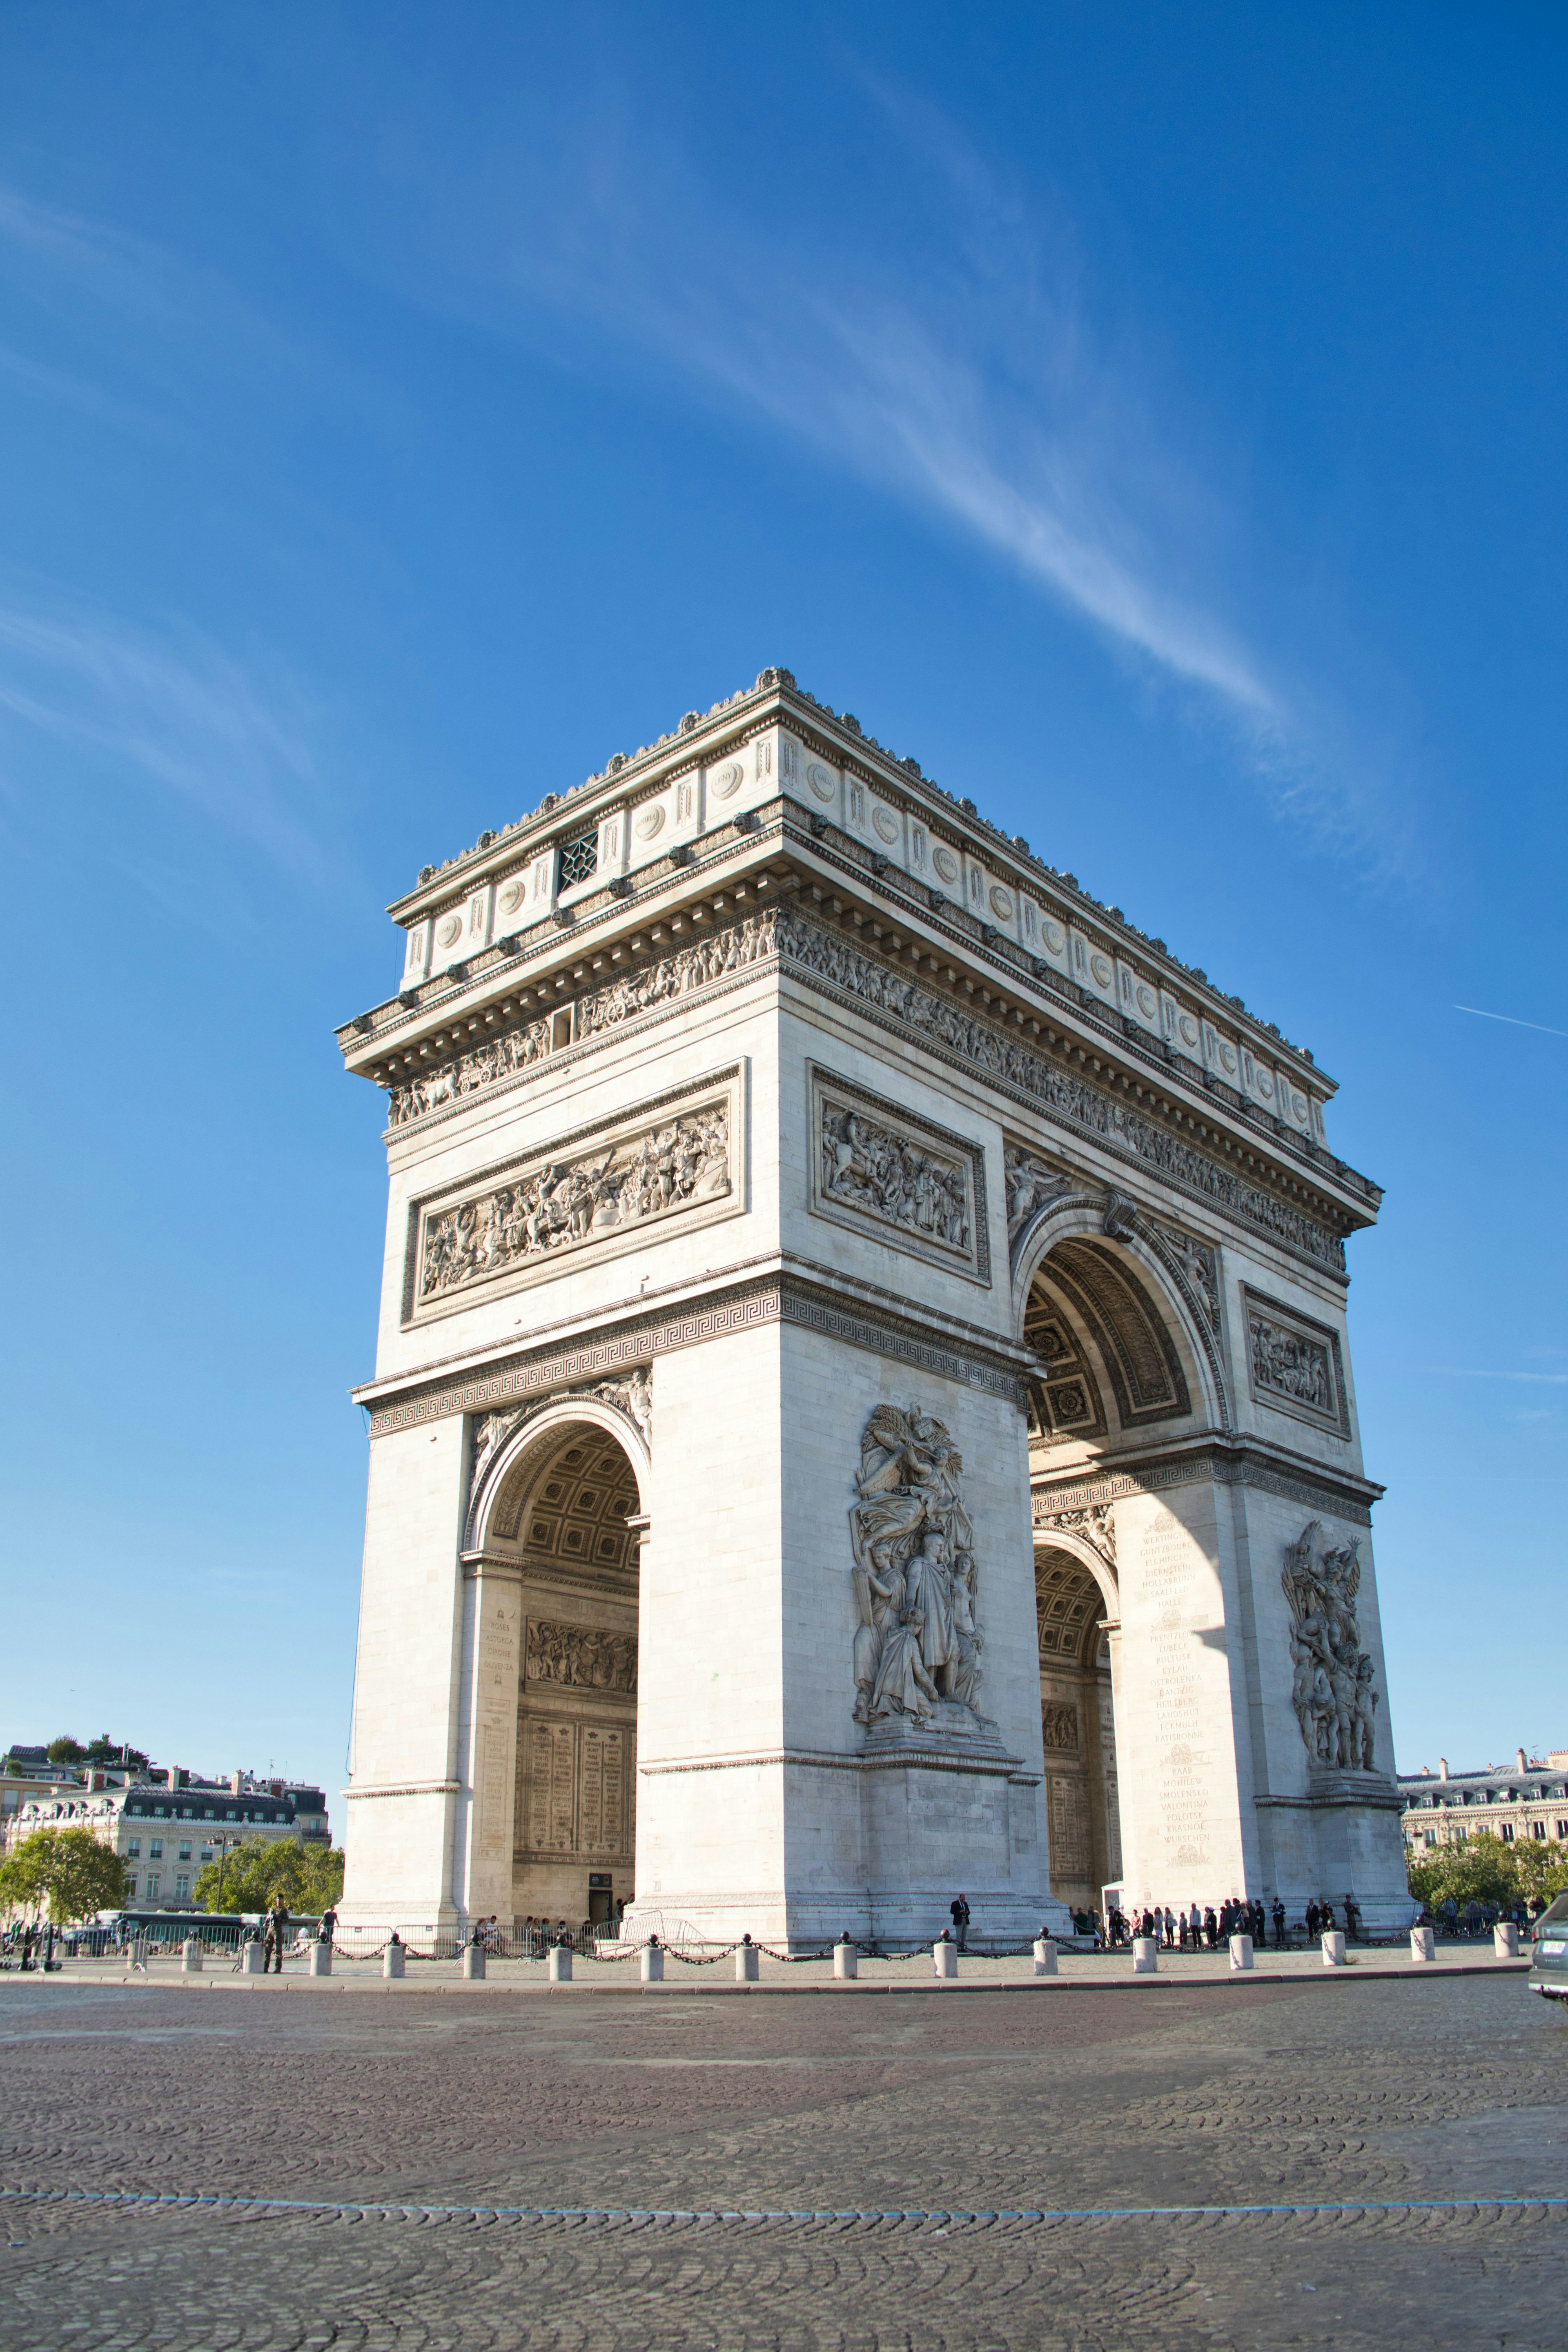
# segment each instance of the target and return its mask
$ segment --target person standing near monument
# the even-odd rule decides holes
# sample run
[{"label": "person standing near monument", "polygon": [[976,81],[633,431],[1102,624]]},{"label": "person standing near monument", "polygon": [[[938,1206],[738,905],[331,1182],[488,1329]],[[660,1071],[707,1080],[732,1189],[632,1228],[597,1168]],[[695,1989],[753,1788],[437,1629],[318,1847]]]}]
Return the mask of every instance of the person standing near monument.
[{"label": "person standing near monument", "polygon": [[952,1922],[953,1932],[961,1952],[966,1950],[967,1936],[971,1913],[966,1897],[961,1893],[950,1904],[950,1912]]}]

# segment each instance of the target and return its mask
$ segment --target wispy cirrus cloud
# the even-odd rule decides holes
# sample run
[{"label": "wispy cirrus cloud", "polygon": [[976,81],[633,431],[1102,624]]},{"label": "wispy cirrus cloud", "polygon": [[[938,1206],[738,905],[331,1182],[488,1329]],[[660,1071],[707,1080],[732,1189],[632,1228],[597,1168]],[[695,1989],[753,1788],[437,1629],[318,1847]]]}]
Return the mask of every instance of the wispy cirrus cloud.
[{"label": "wispy cirrus cloud", "polygon": [[162,789],[257,845],[280,865],[311,877],[323,870],[323,852],[302,811],[317,782],[306,698],[288,677],[247,664],[191,628],[173,625],[162,634],[112,615],[34,596],[24,603],[0,601],[0,743],[9,728],[14,739],[6,765],[15,777],[20,766],[17,738],[29,731],[109,764],[115,778]]},{"label": "wispy cirrus cloud", "polygon": [[380,268],[427,302],[559,352],[586,331],[597,354],[638,356],[701,396],[777,429],[837,467],[991,550],[1200,724],[1219,723],[1280,814],[1364,866],[1390,872],[1409,863],[1411,823],[1323,692],[1304,682],[1237,622],[1232,560],[1246,526],[1225,495],[1163,430],[1134,328],[1102,327],[1072,231],[986,162],[940,110],[850,68],[864,97],[863,127],[889,184],[880,205],[863,202],[869,165],[836,211],[832,191],[752,199],[728,147],[703,156],[605,85],[568,121],[509,104],[505,136],[473,138],[471,178],[409,171],[394,249],[379,219]]}]

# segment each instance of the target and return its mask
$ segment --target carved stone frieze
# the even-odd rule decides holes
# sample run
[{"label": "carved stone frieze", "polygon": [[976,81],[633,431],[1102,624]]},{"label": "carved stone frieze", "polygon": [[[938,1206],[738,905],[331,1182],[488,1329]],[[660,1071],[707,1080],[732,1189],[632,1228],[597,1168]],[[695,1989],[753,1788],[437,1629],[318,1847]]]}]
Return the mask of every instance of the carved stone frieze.
[{"label": "carved stone frieze", "polygon": [[525,1655],[525,1677],[528,1682],[629,1694],[637,1690],[637,1641],[632,1634],[531,1618],[528,1625]]},{"label": "carved stone frieze", "polygon": [[1078,1708],[1072,1705],[1046,1703],[1042,1707],[1043,1745],[1048,1750],[1065,1751],[1077,1750],[1079,1746]]},{"label": "carved stone frieze", "polygon": [[[574,1011],[574,1042],[582,1043],[638,1016],[735,974],[774,951],[777,912],[770,908],[718,931],[577,1000]],[[389,1120],[395,1128],[517,1075],[546,1057],[550,1050],[551,1021],[548,1017],[523,1024],[389,1089]]]},{"label": "carved stone frieze", "polygon": [[864,1430],[849,1527],[858,1623],[854,1640],[855,1720],[870,1729],[886,1723],[928,1727],[933,1716],[962,1710],[975,1728],[982,1643],[975,1621],[976,1570],[972,1527],[961,1496],[962,1459],[944,1424],[919,1410],[879,1404]]},{"label": "carved stone frieze", "polygon": [[1349,1435],[1349,1423],[1337,1333],[1311,1322],[1248,1288],[1244,1292],[1247,1326],[1248,1375],[1253,1397],[1275,1408]]},{"label": "carved stone frieze", "polygon": [[481,1192],[425,1208],[421,1214],[413,1288],[416,1311],[529,1266],[654,1223],[681,1211],[724,1200],[731,1194],[729,1102],[721,1101],[660,1118],[605,1142],[537,1160]]},{"label": "carved stone frieze", "polygon": [[1354,1605],[1362,1576],[1357,1537],[1340,1548],[1324,1545],[1322,1524],[1314,1518],[1286,1552],[1281,1580],[1291,1613],[1292,1701],[1307,1751],[1316,1767],[1352,1771],[1375,1769],[1375,1716],[1379,1701],[1373,1658],[1362,1651]]},{"label": "carved stone frieze", "polygon": [[1211,1200],[1225,1211],[1339,1273],[1344,1272],[1342,1241],[1320,1221],[1247,1180],[1113,1094],[1053,1062],[999,1023],[971,1012],[791,911],[777,917],[777,949],[783,961],[825,981],[962,1065],[984,1076],[1080,1131]]},{"label": "carved stone frieze", "polygon": [[812,1065],[810,1114],[816,1157],[811,1204],[815,1213],[896,1241],[900,1247],[982,1280],[989,1279],[989,1251],[976,1202],[984,1200],[984,1157],[979,1148],[913,1117],[852,1083]]}]

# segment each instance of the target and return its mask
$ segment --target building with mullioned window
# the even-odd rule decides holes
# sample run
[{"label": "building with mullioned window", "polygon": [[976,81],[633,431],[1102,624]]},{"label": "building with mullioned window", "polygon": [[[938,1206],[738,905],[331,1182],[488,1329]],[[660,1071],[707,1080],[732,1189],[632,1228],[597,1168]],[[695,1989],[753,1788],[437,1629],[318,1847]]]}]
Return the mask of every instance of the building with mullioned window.
[{"label": "building with mullioned window", "polygon": [[1418,1774],[1398,1776],[1404,1801],[1403,1828],[1406,1847],[1414,1852],[1461,1843],[1484,1831],[1506,1843],[1568,1842],[1568,1749],[1551,1750],[1544,1759],[1532,1759],[1520,1747],[1513,1765],[1453,1773],[1446,1758],[1440,1758],[1437,1774],[1426,1768]]}]

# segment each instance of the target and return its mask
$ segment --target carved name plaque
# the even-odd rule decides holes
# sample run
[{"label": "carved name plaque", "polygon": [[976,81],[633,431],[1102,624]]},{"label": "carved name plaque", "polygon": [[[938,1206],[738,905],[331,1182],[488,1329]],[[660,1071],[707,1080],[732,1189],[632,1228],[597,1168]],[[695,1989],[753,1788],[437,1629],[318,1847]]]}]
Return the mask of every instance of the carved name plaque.
[{"label": "carved name plaque", "polygon": [[989,1259],[984,1227],[984,1157],[982,1150],[813,1065],[810,1074],[810,1134],[814,1157],[811,1207],[818,1214],[893,1243],[905,1251],[947,1265],[970,1279],[989,1283]]},{"label": "carved name plaque", "polygon": [[739,1071],[567,1138],[546,1152],[494,1171],[483,1185],[415,1203],[405,1320],[447,1311],[494,1288],[544,1277],[564,1257],[589,1249],[603,1253],[637,1245],[659,1224],[676,1219],[703,1222],[743,1206],[732,1159],[739,1132]]}]

